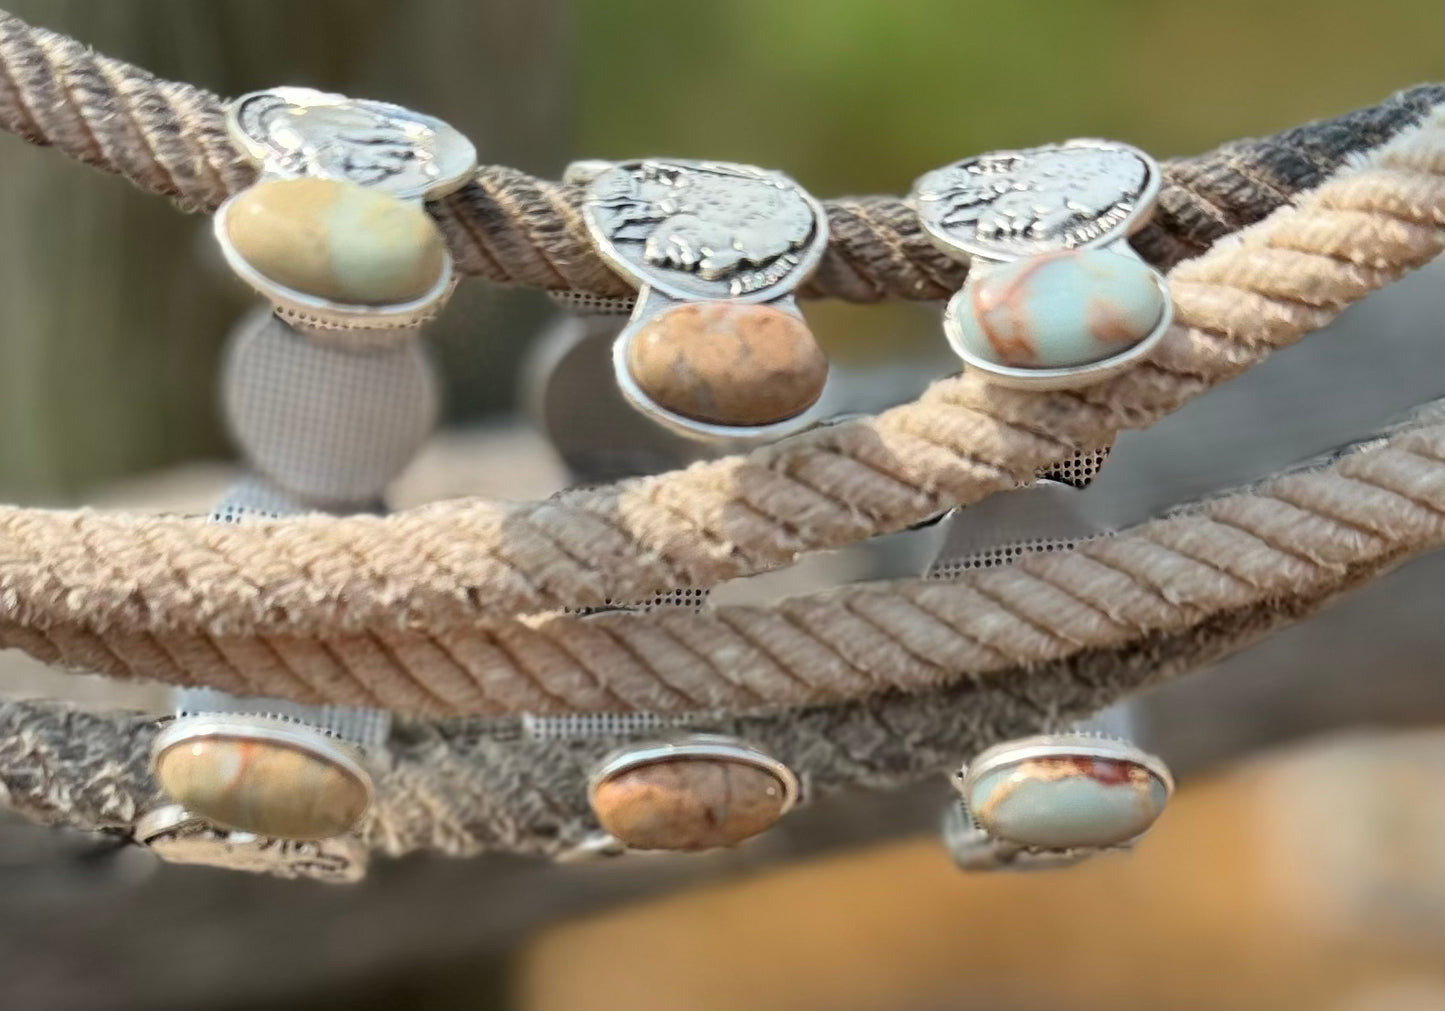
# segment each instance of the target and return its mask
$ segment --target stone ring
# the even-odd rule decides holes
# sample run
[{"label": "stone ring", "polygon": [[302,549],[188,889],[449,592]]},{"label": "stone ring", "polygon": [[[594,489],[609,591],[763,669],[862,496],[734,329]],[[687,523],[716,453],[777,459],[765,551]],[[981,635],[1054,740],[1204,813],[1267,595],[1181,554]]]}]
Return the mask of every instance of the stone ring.
[{"label": "stone ring", "polygon": [[587,183],[582,212],[599,255],[639,290],[630,319],[613,346],[613,368],[618,385],[631,406],[682,435],[704,440],[760,440],[783,435],[812,423],[828,377],[828,360],[804,321],[792,293],[818,263],[828,243],[827,218],[820,204],[794,181],[779,173],[733,163],[655,159],[617,163],[580,162],[568,171],[568,180]]},{"label": "stone ring", "polygon": [[[748,743],[717,734],[687,734],[668,739],[631,745],[606,756],[588,779],[588,800],[604,832],[622,848],[636,850],[696,851],[735,845],[768,829],[798,802],[800,790],[798,779],[788,766]],[[607,852],[605,839],[589,848]]]},{"label": "stone ring", "polygon": [[945,822],[945,838],[958,864],[968,869],[1014,866],[1063,866],[1099,852],[1132,847],[1156,822],[1173,791],[1174,781],[1164,761],[1123,740],[1084,732],[1034,736],[1005,742],[984,750],[956,774],[954,783],[962,803]]},{"label": "stone ring", "polygon": [[469,140],[444,122],[398,106],[305,89],[284,87],[244,95],[228,108],[226,123],[231,137],[259,166],[258,182],[224,202],[215,215],[214,231],[226,260],[241,279],[271,301],[286,321],[309,330],[406,331],[437,314],[455,285],[454,266],[442,234],[425,210],[424,201],[461,187],[476,166],[476,152]]},{"label": "stone ring", "polygon": [[1102,140],[1075,140],[1063,144],[1016,151],[999,151],[963,160],[926,174],[915,182],[910,199],[928,236],[944,251],[971,264],[968,280],[947,306],[942,324],[950,345],[969,367],[999,385],[1039,389],[1075,388],[1106,380],[1148,355],[1165,333],[1173,315],[1165,278],[1138,258],[1124,240],[1148,220],[1160,186],[1160,168],[1147,154],[1127,145]]},{"label": "stone ring", "polygon": [[310,707],[275,699],[233,697],[215,689],[189,688],[179,692],[175,718],[165,723],[152,744],[151,765],[157,782],[170,801],[218,828],[275,839],[312,841],[346,836],[359,825],[373,803],[373,786],[366,757],[384,749],[392,719],[387,711],[341,706]]}]

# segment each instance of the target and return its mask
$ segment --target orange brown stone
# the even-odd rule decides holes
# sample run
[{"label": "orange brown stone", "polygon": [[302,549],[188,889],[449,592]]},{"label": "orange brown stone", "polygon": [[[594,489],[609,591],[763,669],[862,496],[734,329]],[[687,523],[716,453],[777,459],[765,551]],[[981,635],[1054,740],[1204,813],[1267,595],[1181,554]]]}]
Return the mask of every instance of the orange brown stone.
[{"label": "orange brown stone", "polygon": [[665,410],[695,421],[728,426],[760,426],[795,418],[818,400],[827,379],[828,360],[801,318],[768,305],[703,302],[674,307],[648,321],[630,338],[627,359],[630,374],[644,393]]},{"label": "orange brown stone", "polygon": [[733,845],[767,830],[783,815],[786,803],[784,786],[772,773],[742,762],[711,758],[681,758],[647,764],[621,771],[598,784],[592,792],[592,806],[604,830],[633,849],[696,851]]}]

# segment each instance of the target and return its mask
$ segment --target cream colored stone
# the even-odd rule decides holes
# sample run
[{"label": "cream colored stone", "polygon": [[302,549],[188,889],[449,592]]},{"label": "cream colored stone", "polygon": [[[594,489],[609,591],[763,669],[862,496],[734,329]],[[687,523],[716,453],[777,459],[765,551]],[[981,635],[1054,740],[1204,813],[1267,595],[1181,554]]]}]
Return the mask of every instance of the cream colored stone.
[{"label": "cream colored stone", "polygon": [[777,778],[765,770],[741,762],[712,758],[678,758],[629,768],[602,781],[592,792],[593,811],[606,831],[631,848],[692,851],[732,845],[763,832],[780,818],[786,806],[785,790]]},{"label": "cream colored stone", "polygon": [[178,742],[158,755],[154,764],[157,780],[170,798],[192,812],[222,827],[285,839],[321,839],[341,835],[355,827],[368,809],[370,788],[350,770],[320,756],[274,742],[217,737]]},{"label": "cream colored stone", "polygon": [[737,426],[767,425],[796,417],[818,400],[829,372],[826,357],[802,320],[790,313],[766,305],[704,302],[679,305],[650,320],[633,335],[628,346],[628,368],[639,387],[662,408],[687,418],[713,424]]},{"label": "cream colored stone", "polygon": [[304,178],[261,182],[236,197],[225,213],[225,232],[233,248],[248,265],[273,282],[298,292],[342,304],[383,305],[407,302],[422,297],[438,283],[444,271],[446,252],[442,235],[421,206],[354,183],[328,179]]}]

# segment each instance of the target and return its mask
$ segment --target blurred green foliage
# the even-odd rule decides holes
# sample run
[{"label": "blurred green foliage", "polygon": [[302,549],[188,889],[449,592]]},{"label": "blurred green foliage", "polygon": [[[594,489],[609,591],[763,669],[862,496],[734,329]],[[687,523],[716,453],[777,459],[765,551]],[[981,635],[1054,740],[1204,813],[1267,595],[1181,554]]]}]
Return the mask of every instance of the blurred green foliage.
[{"label": "blurred green foliage", "polygon": [[[578,6],[579,148],[589,156],[618,158],[657,154],[728,159],[783,169],[820,197],[865,192],[903,192],[925,170],[978,151],[1097,135],[1129,141],[1160,157],[1198,153],[1232,138],[1266,133],[1378,101],[1394,90],[1440,76],[1441,8],[1418,0],[896,0],[735,0],[725,3],[679,3],[662,0],[584,0]],[[856,308],[821,304],[805,307],[833,357],[847,361],[936,348],[935,322],[904,306]]]},{"label": "blurred green foliage", "polygon": [[1400,87],[1441,76],[1441,5],[1412,0],[896,0],[736,0],[726,3],[680,3],[657,0],[586,0],[578,5],[580,147],[594,157],[658,154],[717,157],[784,168],[818,193],[901,191],[923,170],[980,150],[1092,135],[1128,140],[1162,157],[1200,151],[1230,138],[1268,132],[1379,100]]}]

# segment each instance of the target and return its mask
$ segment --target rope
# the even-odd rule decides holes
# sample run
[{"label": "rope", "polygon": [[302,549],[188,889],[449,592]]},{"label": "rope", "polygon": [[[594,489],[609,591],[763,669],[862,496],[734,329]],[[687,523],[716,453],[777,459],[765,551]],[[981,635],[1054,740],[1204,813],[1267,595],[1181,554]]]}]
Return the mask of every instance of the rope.
[{"label": "rope", "polygon": [[[810,797],[857,786],[892,787],[944,770],[969,751],[1009,736],[1061,727],[1148,683],[1192,668],[1311,611],[1341,592],[1441,542],[1445,471],[1445,412],[1428,412],[1384,443],[1070,552],[942,583],[913,580],[857,586],[761,608],[570,618],[557,609],[645,597],[661,587],[706,587],[904,526],[1012,486],[1127,427],[1141,427],[1330,321],[1343,307],[1439,254],[1445,222],[1445,89],[1433,84],[1403,92],[1377,107],[1167,165],[1159,217],[1134,243],[1169,274],[1178,322],[1150,362],[1100,387],[1041,395],[991,388],[967,376],[938,383],[912,405],[681,472],[524,504],[446,503],[388,518],[308,518],[228,528],[175,518],[0,509],[0,643],[70,667],[317,702],[376,704],[427,715],[643,711],[687,714],[689,724],[752,739],[800,771]],[[216,96],[156,78],[0,12],[0,126],[205,211],[253,178],[226,136]],[[556,852],[592,827],[583,792],[587,768],[618,739],[533,740],[513,718],[444,723],[401,721],[377,770],[379,805],[365,832],[371,845],[398,854],[415,848]],[[154,722],[125,714],[84,714],[53,703],[0,702],[0,792],[10,805],[36,819],[125,832],[157,798],[145,765]],[[577,215],[578,190],[487,166],[463,190],[432,208],[464,270],[500,281],[610,295],[628,291],[597,259]],[[932,248],[900,200],[868,196],[829,204],[833,242],[808,293],[857,300],[942,298],[959,285],[963,269]]]},{"label": "rope", "polygon": [[[71,38],[31,26],[0,10],[0,126],[35,144],[52,146],[81,161],[121,175],[146,191],[171,197],[186,210],[208,211],[253,181],[255,171],[225,135],[223,100],[199,87],[161,80],[125,62],[96,54]],[[1163,268],[1202,251],[1223,235],[1261,219],[1344,164],[1353,153],[1378,146],[1445,98],[1445,88],[1431,83],[1402,92],[1377,106],[1262,139],[1236,142],[1200,157],[1165,164],[1159,215],[1135,243],[1145,257]],[[611,296],[632,294],[631,288],[599,260],[578,214],[581,190],[498,166],[483,166],[470,184],[432,207],[461,271],[494,281]],[[803,294],[868,302],[886,299],[942,299],[960,285],[966,269],[933,246],[904,202],[892,197],[860,197],[829,202],[830,250]]]},{"label": "rope", "polygon": [[[1079,449],[1109,443],[1120,428],[1144,426],[1331,320],[1344,306],[1440,253],[1445,219],[1445,112],[1437,109],[1424,121],[1262,222],[1170,274],[1178,322],[1149,363],[1087,391],[1040,394],[992,388],[967,376],[937,383],[916,402],[863,421],[818,430],[751,453],[536,503],[446,502],[388,517],[302,518],[233,526],[175,518],[0,508],[0,640],[46,660],[105,672],[296,698],[353,701],[363,687],[373,701],[424,712],[555,709],[587,695],[583,686],[542,690],[567,663],[551,651],[531,654],[532,633],[514,616],[645,597],[663,587],[701,587],[786,564],[803,552],[831,548],[897,529],[1012,486]],[[473,672],[505,669],[492,653],[512,654],[511,669],[532,672],[478,685]],[[766,676],[754,688],[768,696],[793,689]],[[458,634],[484,625],[500,626],[491,639]],[[617,704],[610,691],[596,691],[588,708]],[[664,709],[689,705],[668,695]]]},{"label": "rope", "polygon": [[[1143,688],[1218,658],[1277,628],[1305,618],[1342,592],[1441,542],[1445,489],[1445,404],[1438,403],[1409,422],[1384,443],[1367,444],[1314,468],[1278,477],[1257,488],[1200,503],[1178,516],[1149,524],[1115,544],[1107,556],[1054,556],[990,574],[992,591],[1019,588],[1023,598],[1081,568],[1110,593],[1107,619],[1130,630],[1107,644],[1077,635],[1061,650],[1022,652],[1009,664],[923,692],[893,692],[841,704],[804,706],[740,715],[697,713],[687,724],[752,740],[801,774],[807,800],[845,790],[895,788],[948,771],[968,755],[999,740],[1062,728]],[[621,737],[540,740],[526,737],[518,720],[412,720],[397,721],[386,754],[376,760],[377,808],[364,833],[370,845],[394,854],[427,848],[463,856],[488,849],[553,854],[577,843],[594,827],[584,796],[587,772]],[[0,797],[20,813],[41,822],[126,832],[143,812],[162,802],[147,771],[147,756],[156,721],[133,714],[87,714],[53,702],[0,701]],[[991,606],[974,598],[980,580],[934,585],[935,603],[953,610]],[[997,643],[1019,633],[1004,622]],[[1201,566],[1214,573],[1210,580],[1196,578]],[[1203,549],[1210,563],[1191,562]]]},{"label": "rope", "polygon": [[0,625],[0,642],[17,643],[49,663],[172,680],[186,675],[182,657],[220,658],[241,694],[279,694],[302,702],[374,705],[432,715],[642,711],[668,713],[817,704],[936,690],[957,682],[1055,663],[1080,654],[1126,652],[1151,637],[1176,636],[1218,615],[1324,593],[1360,560],[1418,552],[1440,541],[1445,484],[1445,411],[1437,410],[1386,446],[1345,459],[1327,471],[1283,477],[1257,493],[1232,496],[1066,553],[1031,556],[1008,568],[974,572],[952,581],[908,580],[862,585],[786,600],[773,607],[724,607],[694,612],[610,613],[585,618],[553,614],[495,629],[398,630],[320,640],[105,637],[68,627],[63,635],[25,630],[17,640]]}]

